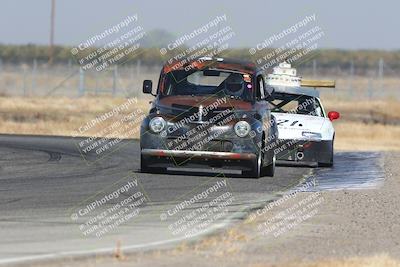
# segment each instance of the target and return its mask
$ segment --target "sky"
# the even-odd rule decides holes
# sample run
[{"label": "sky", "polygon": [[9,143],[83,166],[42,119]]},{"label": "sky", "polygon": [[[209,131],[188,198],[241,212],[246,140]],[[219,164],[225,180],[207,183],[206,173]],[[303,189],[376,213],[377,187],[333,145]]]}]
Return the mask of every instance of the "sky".
[{"label": "sky", "polygon": [[[315,14],[316,18],[315,23],[323,29],[324,37],[319,44],[321,48],[360,49],[372,49],[395,50],[400,49],[400,36],[399,32],[400,20],[399,12],[400,8],[400,1],[390,0],[373,1],[367,0],[363,1],[359,0],[311,1],[300,0],[292,1],[268,0],[242,1],[212,0],[192,1],[170,0],[166,1],[92,0],[56,0],[55,43],[61,45],[76,45],[107,28],[118,23],[127,16],[137,14],[139,18],[138,22],[147,31],[158,29],[163,29],[177,36],[184,34],[206,23],[216,16],[226,14],[228,19],[227,23],[235,31],[235,37],[232,41],[232,47],[253,47],[268,37],[285,29],[308,16]],[[0,8],[0,44],[48,44],[50,27],[50,7],[51,0],[2,0]]]}]

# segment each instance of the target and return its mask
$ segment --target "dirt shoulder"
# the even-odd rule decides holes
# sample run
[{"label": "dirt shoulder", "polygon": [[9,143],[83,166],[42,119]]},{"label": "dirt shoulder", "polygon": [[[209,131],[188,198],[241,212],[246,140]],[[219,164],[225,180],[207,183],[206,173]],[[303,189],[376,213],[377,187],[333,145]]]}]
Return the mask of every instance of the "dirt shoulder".
[{"label": "dirt shoulder", "polygon": [[228,266],[298,266],[301,261],[306,266],[329,266],[333,262],[340,264],[342,259],[351,259],[346,262],[353,262],[348,266],[364,266],[375,262],[375,266],[393,266],[400,257],[400,215],[398,211],[400,183],[399,153],[386,153],[385,160],[386,179],[382,187],[376,189],[358,190],[326,191],[306,203],[313,205],[320,202],[316,207],[318,213],[276,236],[277,230],[268,232],[265,236],[261,234],[260,229],[264,230],[269,228],[260,227],[267,219],[280,218],[279,214],[289,208],[293,213],[301,208],[291,209],[295,204],[305,200],[315,193],[311,192],[300,193],[295,197],[270,210],[253,220],[248,220],[244,223],[217,237],[210,238],[190,248],[178,250],[174,254],[170,253],[156,257],[147,256],[141,259],[135,259],[136,266],[156,265],[162,262],[177,266],[185,266],[189,262],[194,266],[215,266],[219,265]]},{"label": "dirt shoulder", "polygon": [[[78,262],[74,262],[74,266],[229,266],[319,266],[323,267],[332,266],[400,266],[400,213],[397,208],[400,201],[400,168],[398,164],[400,153],[389,152],[385,154],[385,165],[386,177],[382,186],[376,189],[325,191],[320,193],[312,192],[300,192],[294,197],[281,202],[254,213],[244,222],[228,230],[209,237],[195,244],[183,244],[172,250],[147,252],[125,255],[121,253],[113,258],[107,258],[101,257]],[[301,216],[303,220],[299,221],[286,215],[295,213],[306,208]],[[278,228],[271,227],[283,221]]]}]

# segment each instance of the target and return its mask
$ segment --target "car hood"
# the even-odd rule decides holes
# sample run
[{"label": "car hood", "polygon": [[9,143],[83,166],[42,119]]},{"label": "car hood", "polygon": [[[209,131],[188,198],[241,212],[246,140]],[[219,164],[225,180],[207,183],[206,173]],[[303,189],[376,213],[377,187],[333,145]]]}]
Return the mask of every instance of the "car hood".
[{"label": "car hood", "polygon": [[169,96],[159,99],[156,103],[157,106],[162,107],[175,108],[182,109],[193,108],[191,107],[199,108],[200,106],[206,107],[217,109],[226,109],[233,108],[241,110],[248,110],[248,111],[252,109],[252,103],[242,100],[230,98],[226,96],[219,97],[215,96],[193,96],[187,95],[189,96]]},{"label": "car hood", "polygon": [[329,126],[330,122],[327,118],[315,116],[286,113],[277,113],[273,112],[272,114],[276,119],[278,128],[279,138],[282,139],[308,139],[303,134],[303,132],[320,133],[318,134],[324,135],[324,130],[325,126]]}]

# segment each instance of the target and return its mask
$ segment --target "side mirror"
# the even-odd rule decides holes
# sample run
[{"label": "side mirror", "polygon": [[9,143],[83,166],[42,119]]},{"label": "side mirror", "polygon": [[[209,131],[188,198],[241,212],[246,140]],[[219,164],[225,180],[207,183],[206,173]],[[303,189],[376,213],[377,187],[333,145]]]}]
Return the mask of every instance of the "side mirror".
[{"label": "side mirror", "polygon": [[143,83],[143,93],[146,94],[152,94],[152,81],[150,80],[144,80]]},{"label": "side mirror", "polygon": [[335,111],[330,111],[328,114],[328,119],[329,117],[330,121],[332,121],[340,118],[340,113]]}]

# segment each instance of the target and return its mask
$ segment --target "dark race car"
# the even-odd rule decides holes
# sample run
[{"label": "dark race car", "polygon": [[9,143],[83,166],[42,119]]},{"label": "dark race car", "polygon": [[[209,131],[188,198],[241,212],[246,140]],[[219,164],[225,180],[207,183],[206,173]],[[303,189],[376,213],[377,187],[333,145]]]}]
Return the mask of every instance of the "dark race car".
[{"label": "dark race car", "polygon": [[200,58],[185,64],[179,62],[163,65],[155,95],[152,92],[152,80],[145,80],[143,84],[143,92],[155,96],[149,114],[144,120],[141,126],[141,170],[147,172],[159,172],[165,170],[184,170],[198,168],[208,171],[225,172],[237,172],[247,177],[273,176],[275,168],[275,157],[273,149],[268,149],[268,145],[277,139],[277,129],[275,121],[270,112],[270,105],[267,101],[272,92],[267,90],[262,73],[253,63],[229,60],[218,58]]}]

